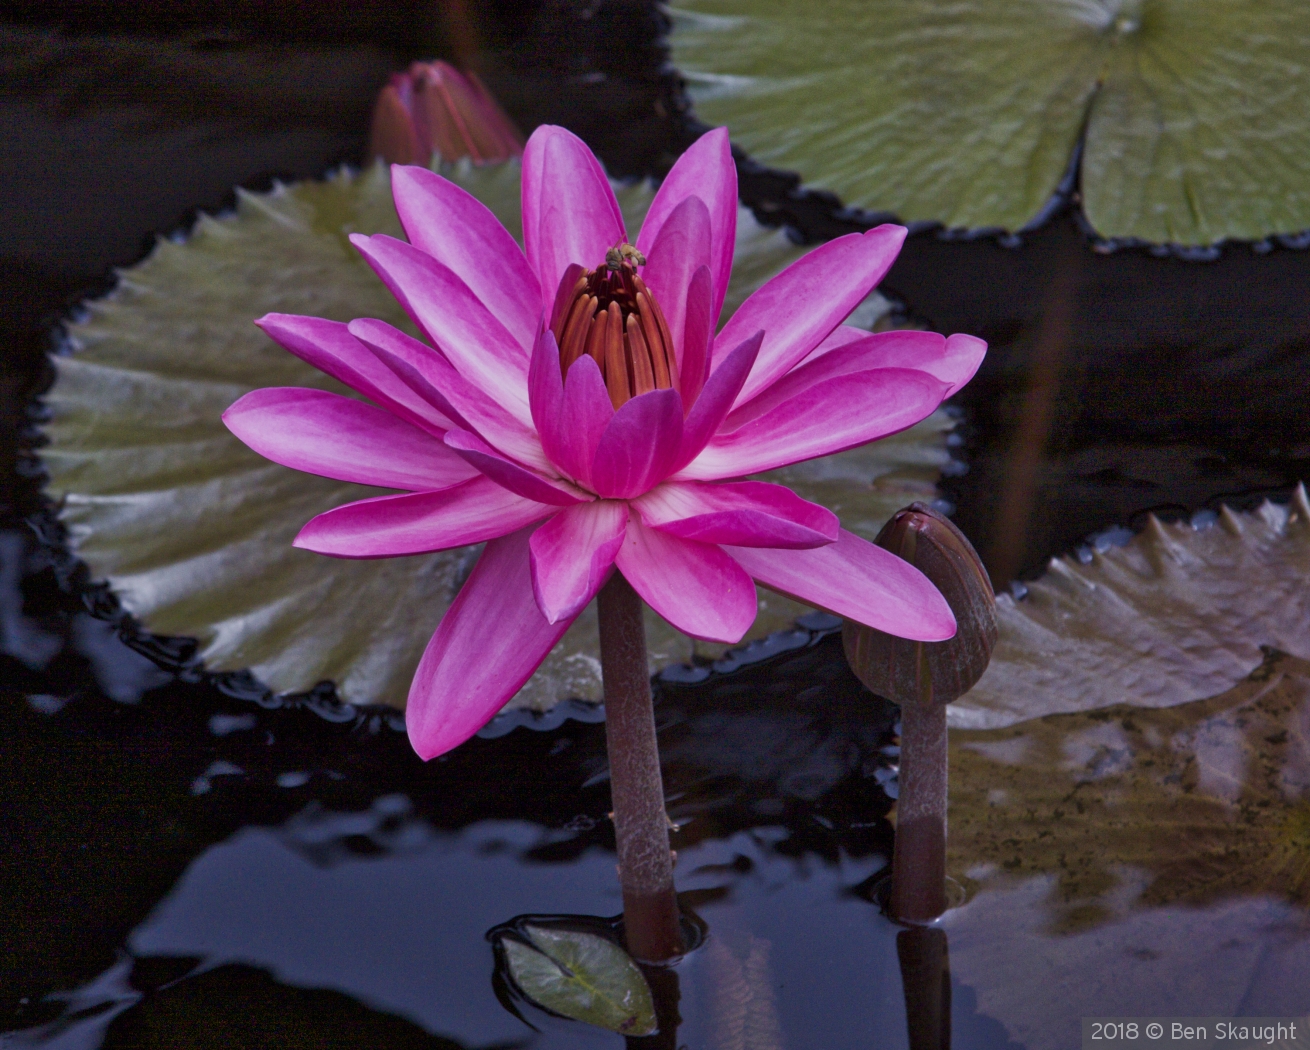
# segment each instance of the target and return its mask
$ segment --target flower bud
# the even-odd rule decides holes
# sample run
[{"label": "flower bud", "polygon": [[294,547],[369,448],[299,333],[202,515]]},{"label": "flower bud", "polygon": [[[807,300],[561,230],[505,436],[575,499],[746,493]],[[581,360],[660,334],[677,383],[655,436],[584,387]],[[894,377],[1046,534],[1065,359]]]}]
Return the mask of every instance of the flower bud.
[{"label": "flower bud", "polygon": [[438,61],[428,63],[414,62],[406,72],[395,74],[380,93],[374,111],[370,136],[370,153],[390,163],[429,165],[434,153],[451,162],[468,156],[475,162],[501,161],[522,155],[523,141],[517,129],[473,72],[462,73],[446,62]]},{"label": "flower bud", "polygon": [[995,598],[988,574],[972,545],[952,522],[923,503],[917,502],[895,514],[879,533],[875,543],[918,568],[941,591],[957,620],[957,634],[943,642],[913,642],[847,620],[843,630],[844,651],[855,674],[873,692],[902,706],[929,700],[943,705],[958,699],[978,681],[988,665],[997,637]]}]

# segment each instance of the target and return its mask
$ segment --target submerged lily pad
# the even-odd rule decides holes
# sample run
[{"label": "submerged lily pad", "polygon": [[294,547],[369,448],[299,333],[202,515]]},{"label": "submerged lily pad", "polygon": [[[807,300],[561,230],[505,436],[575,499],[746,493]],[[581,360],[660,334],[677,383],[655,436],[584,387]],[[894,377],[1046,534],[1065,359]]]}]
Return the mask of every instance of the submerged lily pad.
[{"label": "submerged lily pad", "polygon": [[1052,929],[1065,932],[1093,925],[1126,909],[1175,903],[1204,904],[1225,896],[1252,895],[1281,898],[1301,907],[1310,906],[1310,662],[1274,653],[1258,671],[1220,695],[1166,709],[1146,710],[1120,705],[1092,712],[1050,716],[1000,730],[952,734],[949,855],[954,869],[974,886],[1040,875],[1055,876],[1048,902]]},{"label": "submerged lily pad", "polygon": [[1213,522],[1197,527],[1187,523],[1165,524],[1152,517],[1146,529],[1124,546],[1085,552],[1086,563],[1073,556],[1053,559],[1045,575],[1030,585],[1022,602],[1003,593],[996,603],[1000,635],[989,667],[975,687],[947,710],[954,728],[998,728],[1053,713],[1084,711],[1121,704],[1143,707],[1166,707],[1219,694],[1236,684],[1261,663],[1263,646],[1310,658],[1310,502],[1299,486],[1289,506],[1266,503],[1250,515],[1224,509]]},{"label": "submerged lily pad", "polygon": [[597,934],[525,924],[519,927],[527,942],[512,936],[501,936],[500,941],[509,974],[517,988],[533,1002],[551,1012],[629,1036],[646,1036],[658,1031],[652,993],[640,969],[617,944]]},{"label": "submerged lily pad", "polygon": [[[473,565],[477,547],[410,558],[358,561],[329,559],[290,546],[302,524],[321,511],[380,491],[301,474],[267,462],[242,446],[220,423],[221,412],[246,391],[262,386],[297,385],[349,392],[273,344],[251,322],[265,312],[306,313],[338,320],[375,316],[414,332],[399,306],[346,240],[351,231],[400,233],[384,167],[278,188],[267,194],[240,193],[233,215],[201,218],[187,241],[163,241],[145,261],[121,274],[119,286],[67,328],[73,354],[57,357],[58,379],[47,400],[54,415],[42,455],[75,548],[97,579],[107,579],[127,610],[155,633],[198,637],[206,666],[217,671],[249,669],[274,691],[301,690],[330,679],[348,701],[402,705],[423,647]],[[835,506],[849,529],[871,536],[897,507],[928,494],[948,456],[944,438],[953,423],[941,412],[908,433],[781,473],[806,496]],[[601,694],[594,607],[586,612],[511,704],[547,707],[567,697],[598,700]],[[767,230],[741,211],[734,276],[725,309],[734,309],[752,289],[802,253],[781,231]],[[519,228],[519,165],[452,167],[447,173],[490,206],[513,232]],[[691,642],[652,614],[648,620],[652,665],[691,656]],[[753,635],[785,627],[804,606],[767,594]],[[630,228],[636,229],[653,195],[648,185],[616,187]]]},{"label": "submerged lily pad", "polygon": [[1064,176],[1081,137],[1081,201],[1090,224],[1101,236],[1200,246],[1232,238],[1256,239],[1310,228],[1310,186],[1301,175],[1310,161],[1310,24],[1300,0],[830,0],[801,5],[781,0],[679,0],[671,43],[674,62],[688,78],[699,117],[730,128],[734,138],[760,161],[799,171],[808,182],[836,192],[849,204],[954,227],[1020,229],[1037,218]]},{"label": "submerged lily pad", "polygon": [[977,687],[952,708],[949,855],[954,874],[975,890],[1006,891],[1019,880],[1046,879],[1044,920],[1052,932],[1072,933],[1150,906],[1208,904],[1222,898],[1255,896],[1310,908],[1310,662],[1295,654],[1310,654],[1310,603],[1304,583],[1310,570],[1310,503],[1300,487],[1288,507],[1266,503],[1252,514],[1221,513],[1209,527],[1152,523],[1126,546],[1092,555],[1087,565],[1073,559],[1056,560],[1024,601],[998,600],[1001,637],[991,666]]}]

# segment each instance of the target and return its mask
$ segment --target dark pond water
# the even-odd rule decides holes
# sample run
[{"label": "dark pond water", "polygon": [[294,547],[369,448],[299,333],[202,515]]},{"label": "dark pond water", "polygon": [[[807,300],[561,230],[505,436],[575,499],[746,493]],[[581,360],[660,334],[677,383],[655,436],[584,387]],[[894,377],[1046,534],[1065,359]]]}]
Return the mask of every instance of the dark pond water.
[{"label": "dark pond water", "polygon": [[[172,4],[168,36],[135,6],[36,7],[5,24],[0,99],[0,285],[5,295],[0,403],[0,799],[4,819],[0,1042],[17,1047],[611,1047],[623,1038],[523,1007],[518,1017],[498,998],[489,930],[523,913],[609,917],[620,912],[600,712],[577,704],[538,722],[511,718],[427,766],[411,753],[396,715],[338,707],[329,693],[276,703],[237,676],[216,681],[188,663],[186,644],[119,637],[111,602],[43,532],[33,399],[50,379],[43,358],[52,322],[197,210],[223,207],[233,185],[259,186],[359,159],[374,90],[408,59],[469,48],[455,22],[429,23],[430,5],[396,3],[343,10],[247,4],[220,26],[203,7]],[[1090,930],[1053,932],[1041,880],[980,897],[946,916],[936,941],[904,933],[880,915],[875,889],[891,855],[896,711],[855,683],[822,616],[764,660],[723,665],[702,683],[658,682],[657,711],[683,903],[708,931],[704,946],[655,983],[664,1031],[630,1045],[700,1050],[934,1046],[922,1002],[942,971],[922,962],[949,953],[949,1030],[956,1049],[1073,1046],[1086,1013],[1304,1014],[1310,963],[1305,914],[1270,898],[1237,898],[1205,908],[1130,910]],[[999,580],[1031,572],[1090,533],[1164,507],[1181,512],[1284,490],[1305,473],[1310,441],[1304,410],[1310,341],[1310,255],[1280,246],[1232,246],[1210,263],[1091,249],[1067,208],[1018,247],[916,234],[886,283],[913,317],[987,337],[994,351],[965,396],[968,474],[947,480],[947,493]],[[491,3],[475,27],[490,81],[525,128],[549,119],[578,129],[616,174],[659,173],[689,136],[674,75],[662,66],[653,5],[605,1],[595,5]],[[757,212],[819,239],[865,221],[746,164],[742,194]]]}]

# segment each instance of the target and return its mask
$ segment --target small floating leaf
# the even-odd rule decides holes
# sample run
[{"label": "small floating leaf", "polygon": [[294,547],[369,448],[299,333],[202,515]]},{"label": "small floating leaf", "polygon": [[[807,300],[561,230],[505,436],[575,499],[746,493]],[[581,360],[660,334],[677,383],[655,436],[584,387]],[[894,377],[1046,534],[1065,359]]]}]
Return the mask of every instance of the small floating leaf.
[{"label": "small floating leaf", "polygon": [[[164,241],[142,263],[124,272],[113,294],[87,305],[86,317],[67,326],[73,353],[55,359],[59,377],[47,400],[54,414],[42,456],[77,552],[97,579],[107,579],[127,609],[152,632],[199,637],[202,657],[212,671],[249,669],[274,691],[303,690],[330,679],[346,701],[403,706],[412,674],[429,637],[473,564],[477,547],[402,559],[351,561],[321,557],[290,546],[301,525],[322,510],[380,492],[291,471],[253,455],[224,429],[219,416],[241,394],[262,386],[293,385],[351,392],[272,344],[251,322],[266,312],[304,313],[339,320],[375,316],[417,335],[402,310],[346,240],[350,232],[400,234],[385,167],[277,188],[266,194],[239,193],[234,215],[201,219],[186,242]],[[953,422],[940,411],[908,432],[870,446],[776,472],[805,497],[833,506],[849,529],[872,538],[887,516],[910,498],[932,498]],[[568,697],[596,700],[601,696],[595,608],[586,611],[511,704],[545,709]],[[726,312],[803,252],[779,230],[765,229],[742,208]],[[519,233],[519,165],[455,166],[442,170],[490,207],[513,234]],[[647,624],[653,665],[689,658],[692,643],[651,613]],[[786,627],[804,607],[766,592],[752,638]],[[648,185],[616,186],[629,228],[637,229],[653,195]]]},{"label": "small floating leaf", "polygon": [[1310,186],[1302,175],[1310,161],[1310,23],[1301,0],[837,0],[679,0],[671,42],[673,61],[688,78],[699,117],[729,127],[735,139],[761,162],[798,171],[815,186],[834,191],[848,204],[955,227],[1019,229],[1037,217],[1069,167],[1077,141],[1085,134],[1080,180],[1085,214],[1101,236],[1206,246],[1226,238],[1256,239],[1310,228]]},{"label": "small floating leaf", "polygon": [[651,991],[639,968],[619,946],[604,937],[584,932],[524,925],[521,931],[532,941],[530,945],[508,935],[501,939],[510,975],[521,992],[534,1002],[551,1012],[629,1036],[647,1036],[658,1030]]}]

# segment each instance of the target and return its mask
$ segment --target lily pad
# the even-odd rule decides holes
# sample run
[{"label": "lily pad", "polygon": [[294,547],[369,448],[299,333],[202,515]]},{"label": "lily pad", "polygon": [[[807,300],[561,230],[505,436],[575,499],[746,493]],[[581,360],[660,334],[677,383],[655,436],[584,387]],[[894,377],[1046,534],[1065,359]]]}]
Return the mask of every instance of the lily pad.
[{"label": "lily pad", "polygon": [[1081,138],[1080,184],[1085,215],[1101,237],[1196,245],[1294,232],[1310,227],[1310,188],[1301,174],[1310,162],[1310,24],[1300,0],[826,0],[800,6],[783,0],[680,0],[671,41],[673,61],[687,77],[699,117],[730,128],[735,139],[760,161],[799,171],[807,181],[838,193],[849,204],[958,228],[1021,229],[1038,218],[1067,171]]},{"label": "lily pad", "polygon": [[[303,523],[320,511],[379,492],[287,470],[250,453],[221,426],[220,413],[248,389],[289,384],[350,392],[278,348],[250,322],[267,311],[305,313],[340,320],[373,316],[414,332],[403,312],[346,240],[351,231],[400,233],[385,168],[376,168],[278,188],[267,194],[240,193],[234,214],[200,219],[188,240],[162,242],[144,262],[121,273],[118,287],[67,328],[72,353],[55,358],[59,377],[47,400],[53,415],[42,455],[74,547],[97,579],[107,579],[127,610],[154,633],[198,637],[206,666],[215,671],[249,669],[274,691],[302,690],[331,679],[344,700],[402,705],[423,647],[475,561],[477,548],[399,559],[351,561],[324,558],[290,546]],[[891,511],[928,494],[949,456],[944,442],[952,420],[941,412],[903,435],[785,472],[802,495],[834,505],[850,529],[872,537]],[[587,610],[511,704],[544,708],[568,697],[597,700],[601,695],[595,613]],[[735,276],[725,308],[734,309],[752,289],[802,253],[782,232],[764,229],[744,209],[739,217]],[[513,162],[495,167],[454,166],[446,172],[489,205],[513,232],[519,227],[519,167]],[[651,665],[690,657],[693,643],[650,614]],[[802,606],[767,594],[753,637],[788,625]],[[646,184],[616,187],[630,227],[636,229],[653,195]]]},{"label": "lily pad", "polygon": [[976,990],[979,1004],[1027,1047],[1056,1049],[1077,1040],[1076,1018],[1108,1010],[1118,1015],[1150,1015],[1166,1000],[1180,1013],[1276,1015],[1303,1010],[1305,969],[1310,949],[1310,661],[1282,650],[1307,651],[1306,563],[1310,508],[1302,490],[1286,508],[1267,503],[1252,514],[1223,513],[1207,527],[1155,523],[1124,547],[1056,562],[1024,601],[1000,600],[1001,640],[991,670],[961,704],[959,722],[997,727],[951,731],[948,869],[969,890],[969,903],[947,915],[953,975]]},{"label": "lily pad", "polygon": [[1004,593],[997,600],[999,637],[990,666],[976,686],[947,710],[952,728],[992,729],[1055,713],[1093,710],[1118,704],[1152,708],[1171,706],[1220,694],[1246,677],[1261,662],[1263,646],[1310,658],[1310,509],[1304,488],[1298,488],[1289,506],[1264,503],[1255,513],[1235,513],[1226,508],[1211,522],[1165,524],[1152,517],[1146,529],[1124,546],[1084,551],[1085,562],[1076,556],[1055,559],[1021,602]]},{"label": "lily pad", "polygon": [[652,993],[642,973],[629,956],[614,942],[597,934],[525,924],[519,927],[527,942],[508,935],[499,938],[510,977],[519,990],[531,1001],[551,1012],[629,1036],[646,1036],[658,1031]]},{"label": "lily pad", "polygon": [[1120,886],[1138,881],[1129,901],[1133,907],[1208,903],[1222,896],[1257,895],[1282,898],[1301,907],[1310,906],[1310,662],[1274,653],[1257,671],[1218,696],[1169,708],[1146,710],[1123,704],[1091,712],[1050,716],[1000,730],[952,734],[949,852],[955,869],[972,883],[1054,874],[1052,928],[1057,931],[1084,928],[1106,918],[1124,906]]},{"label": "lily pad", "polygon": [[1304,657],[1310,613],[1304,582],[1310,565],[1310,503],[1300,487],[1287,507],[1266,503],[1252,514],[1224,511],[1208,526],[1152,522],[1124,547],[1055,562],[1024,600],[998,599],[1001,635],[991,667],[975,689],[952,707],[949,861],[953,874],[974,892],[1009,893],[1018,885],[1040,880],[1046,934],[1073,934],[1153,907],[1203,905],[1232,898],[1255,898],[1310,908],[1310,663]]},{"label": "lily pad", "polygon": [[1077,1044],[1077,1018],[1107,1012],[1120,1016],[1154,1015],[1166,1001],[1180,1015],[1298,1015],[1305,1010],[1305,979],[1310,953],[1310,663],[1273,652],[1257,673],[1218,696],[1166,709],[1145,710],[1121,705],[1089,713],[1054,715],[1001,730],[952,734],[949,868],[972,894],[967,904],[946,916],[953,976],[976,991],[980,1010],[1000,1019],[1012,1036],[1034,1050],[1053,1050]]}]

